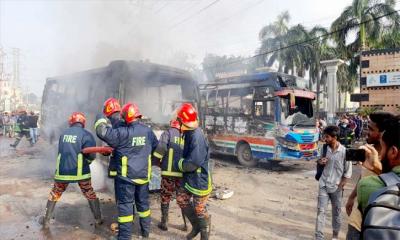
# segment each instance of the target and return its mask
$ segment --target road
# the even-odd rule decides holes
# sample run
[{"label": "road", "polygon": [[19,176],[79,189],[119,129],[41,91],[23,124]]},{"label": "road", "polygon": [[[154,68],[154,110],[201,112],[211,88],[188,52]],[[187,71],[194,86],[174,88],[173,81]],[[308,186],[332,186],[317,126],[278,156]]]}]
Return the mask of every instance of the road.
[{"label": "road", "polygon": [[[278,162],[261,164],[255,168],[246,168],[238,165],[233,157],[221,156],[212,156],[215,163],[213,178],[215,187],[220,190],[226,188],[234,191],[233,197],[226,200],[218,200],[212,197],[209,202],[209,211],[212,216],[212,234],[211,239],[228,239],[232,240],[247,239],[313,239],[316,211],[317,183],[314,179],[314,162]],[[92,215],[87,202],[76,184],[71,184],[56,206],[55,214],[48,231],[43,231],[38,223],[39,217],[43,214],[49,192],[52,186],[55,166],[55,146],[51,146],[42,141],[30,148],[24,139],[15,151],[10,148],[11,139],[0,137],[0,160],[1,164],[0,173],[0,239],[109,239],[112,234],[110,224],[116,219],[117,215],[113,194],[99,184],[104,178],[94,167],[92,180],[97,190],[97,194],[101,201],[101,207],[105,223],[98,229],[94,228]],[[169,232],[162,232],[156,226],[160,217],[159,199],[158,194],[152,194],[151,199],[152,221],[151,239],[183,239],[186,233],[180,230],[183,222],[178,208],[175,202],[171,203]],[[328,211],[326,232],[328,239],[331,235],[330,219],[330,207]],[[340,237],[344,240],[344,234],[347,228],[347,219],[343,213],[343,224]],[[354,181],[346,186],[344,199],[346,199],[354,185]],[[135,223],[134,237],[138,238],[139,233],[138,224]],[[113,186],[108,179],[108,186]]]}]

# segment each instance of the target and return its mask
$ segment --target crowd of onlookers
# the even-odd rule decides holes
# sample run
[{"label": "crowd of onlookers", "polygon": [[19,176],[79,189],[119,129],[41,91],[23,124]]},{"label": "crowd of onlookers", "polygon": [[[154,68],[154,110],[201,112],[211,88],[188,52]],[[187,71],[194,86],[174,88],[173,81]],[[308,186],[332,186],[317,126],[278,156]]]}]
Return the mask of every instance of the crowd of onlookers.
[{"label": "crowd of onlookers", "polygon": [[[339,141],[345,146],[349,146],[355,141],[360,141],[361,139],[366,137],[366,131],[368,124],[368,116],[361,116],[357,114],[349,115],[351,114],[344,114],[338,118],[336,122],[336,126],[338,126],[340,131]],[[322,139],[322,134],[323,130],[327,125],[327,121],[323,118],[317,118],[316,121],[317,126],[320,132],[321,141]]]},{"label": "crowd of onlookers", "polygon": [[[400,193],[400,117],[386,112],[377,112],[365,117],[343,115],[336,124],[328,126],[324,120],[318,119],[317,125],[320,129],[324,144],[318,161],[316,178],[319,187],[318,194],[317,215],[315,235],[315,239],[324,239],[324,228],[327,208],[329,201],[332,206],[332,239],[338,239],[340,229],[342,224],[341,215],[344,187],[352,175],[352,161],[360,162],[362,166],[361,174],[354,188],[345,203],[346,212],[348,216],[348,230],[346,240],[371,239],[400,239],[400,209],[398,205]],[[361,152],[357,159],[349,159],[347,152]],[[367,143],[358,148],[354,148],[354,140],[358,140]]]},{"label": "crowd of onlookers", "polygon": [[28,113],[26,110],[20,110],[22,111],[4,112],[0,112],[0,136],[5,136],[11,138],[16,138],[16,142],[10,146],[16,147],[22,138],[25,136],[32,146],[38,141],[39,133],[38,128],[38,124],[39,114],[32,111]]}]

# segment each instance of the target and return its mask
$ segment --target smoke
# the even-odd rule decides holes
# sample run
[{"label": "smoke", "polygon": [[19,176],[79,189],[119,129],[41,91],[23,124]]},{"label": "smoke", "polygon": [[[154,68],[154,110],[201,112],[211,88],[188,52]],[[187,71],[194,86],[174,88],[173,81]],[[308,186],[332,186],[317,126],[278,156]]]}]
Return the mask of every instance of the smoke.
[{"label": "smoke", "polygon": [[[169,30],[171,23],[166,23],[164,17],[156,13],[155,8],[150,8],[149,4],[145,4],[146,1],[121,1],[80,1],[78,5],[76,2],[62,2],[62,4],[52,4],[55,10],[53,15],[57,15],[57,23],[60,27],[57,31],[57,40],[54,44],[56,51],[55,59],[58,64],[57,69],[57,75],[62,75],[73,72],[105,66],[110,62],[114,60],[148,60],[152,62],[164,64],[176,59],[177,54],[186,48],[184,43],[191,41],[179,38],[175,34]],[[178,62],[174,61],[176,67],[180,67]]]}]

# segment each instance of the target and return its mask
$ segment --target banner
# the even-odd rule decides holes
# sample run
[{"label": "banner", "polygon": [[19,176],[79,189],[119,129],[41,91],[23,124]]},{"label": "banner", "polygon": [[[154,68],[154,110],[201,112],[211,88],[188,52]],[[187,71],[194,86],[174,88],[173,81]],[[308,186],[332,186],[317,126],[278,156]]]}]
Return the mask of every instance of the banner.
[{"label": "banner", "polygon": [[376,87],[389,86],[393,86],[400,85],[400,72],[389,72],[387,73],[375,74],[371,74],[367,75],[366,80],[367,87]]}]

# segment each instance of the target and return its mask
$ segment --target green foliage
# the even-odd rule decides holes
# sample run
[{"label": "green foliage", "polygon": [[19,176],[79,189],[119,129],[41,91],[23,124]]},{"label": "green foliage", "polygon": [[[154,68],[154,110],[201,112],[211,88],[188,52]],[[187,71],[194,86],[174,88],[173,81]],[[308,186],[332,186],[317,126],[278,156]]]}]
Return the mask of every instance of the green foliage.
[{"label": "green foliage", "polygon": [[378,108],[372,107],[362,107],[358,109],[357,112],[359,115],[364,116],[368,116],[373,113],[379,110]]}]

